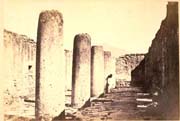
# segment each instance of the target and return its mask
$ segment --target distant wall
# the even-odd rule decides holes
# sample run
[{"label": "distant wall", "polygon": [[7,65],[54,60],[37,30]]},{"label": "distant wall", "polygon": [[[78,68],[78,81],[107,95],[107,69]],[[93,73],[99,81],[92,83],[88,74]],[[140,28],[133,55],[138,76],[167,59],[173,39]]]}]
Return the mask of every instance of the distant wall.
[{"label": "distant wall", "polygon": [[[152,94],[156,93],[157,94],[158,92],[158,96],[153,96],[155,100],[159,102],[159,106],[160,111],[166,119],[177,119],[179,116],[179,50],[178,23],[178,3],[176,2],[169,2],[167,6],[167,14],[166,18],[162,21],[160,28],[152,42],[151,46],[148,53],[145,57],[145,60],[143,60],[145,63],[136,68],[132,73],[132,80],[135,82],[139,81],[139,78],[145,79],[143,81],[145,88],[145,90],[151,92]],[[140,78],[139,76],[141,75],[137,72],[143,72],[144,70],[145,68],[145,74],[143,74]]]},{"label": "distant wall", "polygon": [[126,54],[126,55],[118,57],[116,60],[116,80],[119,81],[131,81],[131,72],[138,64],[139,66],[139,64],[144,57],[144,54]]},{"label": "distant wall", "polygon": [[15,102],[17,102],[27,98],[28,97],[34,97],[35,93],[35,67],[36,43],[31,39],[23,35],[21,35],[5,30],[4,31],[4,53],[5,63],[4,68],[6,80],[5,81],[5,88],[4,92],[5,96],[5,104],[10,105]]}]

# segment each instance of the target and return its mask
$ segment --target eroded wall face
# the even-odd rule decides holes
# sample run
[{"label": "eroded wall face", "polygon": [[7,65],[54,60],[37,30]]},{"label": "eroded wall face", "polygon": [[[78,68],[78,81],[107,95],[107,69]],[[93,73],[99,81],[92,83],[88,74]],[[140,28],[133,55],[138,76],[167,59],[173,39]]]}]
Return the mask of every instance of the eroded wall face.
[{"label": "eroded wall face", "polygon": [[5,60],[4,67],[5,67],[4,71],[5,81],[4,98],[5,96],[5,108],[6,106],[5,112],[7,112],[11,110],[10,108],[12,105],[15,106],[16,110],[20,110],[20,104],[22,104],[25,98],[26,99],[31,99],[34,97],[35,93],[35,77],[34,79],[35,71],[35,61],[36,43],[31,39],[30,39],[23,35],[19,35],[15,33],[10,32],[6,30],[4,30],[4,43],[3,48],[4,46],[4,52],[3,50]]},{"label": "eroded wall face", "polygon": [[[141,65],[139,65],[143,67],[140,67],[135,69],[136,72],[141,71],[145,68],[145,77],[140,78],[144,78],[145,90],[151,92],[152,94],[156,93],[157,96],[154,95],[153,98],[159,103],[158,108],[160,109],[160,113],[167,119],[178,119],[179,115],[179,47],[178,26],[178,3],[176,2],[169,2],[167,6],[167,14],[166,18],[162,21],[160,28],[152,42],[152,44],[147,55],[145,57],[145,62],[144,67]],[[140,76],[138,73],[134,73],[132,78],[135,80]]]},{"label": "eroded wall face", "polygon": [[124,56],[122,56],[116,59],[116,80],[119,81],[131,81],[131,72],[135,67],[139,65],[139,63],[143,60],[144,56],[144,54],[128,54]]}]

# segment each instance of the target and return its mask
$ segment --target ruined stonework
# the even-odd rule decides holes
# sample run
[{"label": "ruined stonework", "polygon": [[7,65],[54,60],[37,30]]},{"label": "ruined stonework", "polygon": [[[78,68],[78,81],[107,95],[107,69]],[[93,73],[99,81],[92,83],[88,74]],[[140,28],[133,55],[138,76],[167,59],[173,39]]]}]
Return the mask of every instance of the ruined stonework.
[{"label": "ruined stonework", "polygon": [[104,73],[104,51],[102,46],[92,46],[91,51],[91,96],[93,97],[97,97],[103,93],[104,91],[105,84]]},{"label": "ruined stonework", "polygon": [[13,111],[13,107],[20,113],[21,108],[24,102],[24,100],[29,99],[33,99],[33,98],[35,94],[35,77],[34,79],[35,73],[35,63],[36,43],[31,39],[24,35],[20,35],[6,30],[4,30],[4,42],[3,49],[4,57],[2,58],[6,58],[4,62],[4,67],[6,67],[4,70],[4,74],[6,81],[4,88],[4,95],[5,113],[8,113],[9,111]]},{"label": "ruined stonework", "polygon": [[84,105],[86,101],[90,98],[90,80],[91,62],[91,40],[90,36],[86,33],[85,34],[83,33],[84,34],[79,34],[75,36],[74,40],[73,53],[73,61],[72,78],[72,105],[76,107],[80,107]]},{"label": "ruined stonework", "polygon": [[126,54],[126,55],[118,57],[116,60],[116,80],[119,81],[131,81],[131,72],[141,61],[144,57],[144,54]]},{"label": "ruined stonework", "polygon": [[[145,62],[144,67],[140,67],[136,68],[135,72],[142,71],[145,67],[145,75],[142,75],[144,79],[144,82],[145,90],[157,95],[154,95],[154,99],[159,102],[158,109],[160,110],[160,114],[164,114],[162,115],[167,119],[178,119],[179,115],[179,50],[178,23],[178,3],[176,2],[169,2],[167,6],[167,14],[166,18],[162,21],[160,28],[152,42],[151,46],[148,53],[145,57]],[[132,77],[134,81],[137,81],[137,77],[141,75],[133,73]],[[139,65],[142,66],[144,65]]]},{"label": "ruined stonework", "polygon": [[57,11],[53,10],[49,11],[44,11],[40,13],[38,27],[37,44],[36,71],[36,93],[35,108],[36,120],[40,121],[44,121],[45,120],[49,121],[58,117],[59,116],[63,116],[63,114],[65,107],[65,72],[64,63],[65,57],[64,59],[63,38],[63,19],[62,14]]}]

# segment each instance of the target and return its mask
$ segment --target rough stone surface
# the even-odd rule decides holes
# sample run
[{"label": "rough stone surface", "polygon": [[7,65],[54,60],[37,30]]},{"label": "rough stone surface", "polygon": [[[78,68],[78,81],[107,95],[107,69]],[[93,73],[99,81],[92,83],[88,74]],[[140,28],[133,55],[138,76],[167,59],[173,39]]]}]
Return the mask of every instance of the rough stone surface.
[{"label": "rough stone surface", "polygon": [[35,62],[36,44],[33,40],[23,35],[21,35],[5,30],[4,31],[4,41],[3,48],[4,58],[8,58],[4,63],[4,67],[6,67],[4,71],[4,75],[6,80],[6,82],[4,86],[4,105],[5,109],[4,112],[9,114],[10,113],[11,113],[13,109],[11,108],[16,108],[17,115],[20,115],[21,106],[22,106],[25,99],[34,99],[35,91],[35,77],[34,79],[35,73]]},{"label": "rough stone surface", "polygon": [[59,116],[64,111],[65,107],[65,72],[64,63],[65,57],[64,59],[63,40],[63,25],[62,14],[57,11],[54,10],[50,11],[42,11],[39,17],[38,29],[37,42],[37,47],[36,68],[36,98],[35,103],[36,105],[35,109],[36,115],[36,120],[41,121],[48,120],[48,121],[53,119],[54,118]]},{"label": "rough stone surface", "polygon": [[86,101],[90,98],[90,75],[91,71],[90,69],[91,57],[91,39],[89,35],[85,33],[86,34],[80,34],[76,35],[74,39],[73,56],[73,61],[72,78],[72,105],[78,107],[80,107],[84,105]]},{"label": "rough stone surface", "polygon": [[92,46],[91,51],[91,96],[94,97],[94,96],[97,97],[103,93],[104,93],[105,84],[104,75],[104,51],[102,46]]},{"label": "rough stone surface", "polygon": [[[145,57],[145,62],[144,66],[146,67],[141,67],[137,68],[136,72],[138,71],[142,71],[143,70],[140,70],[145,68],[145,80],[144,81],[145,85],[145,89],[153,94],[155,94],[158,96],[154,96],[154,100],[155,98],[159,103],[159,108],[166,119],[178,119],[179,115],[179,51],[178,24],[178,3],[176,2],[169,2],[167,6],[167,14],[166,18],[162,21],[160,28],[152,42],[151,46],[148,53]],[[141,76],[137,73],[133,75],[134,80],[138,79],[137,76]],[[144,65],[139,65],[142,66]]]},{"label": "rough stone surface", "polygon": [[138,64],[139,66],[139,64],[144,57],[144,54],[126,54],[126,55],[118,57],[116,60],[116,80],[119,81],[131,81],[131,72]]}]

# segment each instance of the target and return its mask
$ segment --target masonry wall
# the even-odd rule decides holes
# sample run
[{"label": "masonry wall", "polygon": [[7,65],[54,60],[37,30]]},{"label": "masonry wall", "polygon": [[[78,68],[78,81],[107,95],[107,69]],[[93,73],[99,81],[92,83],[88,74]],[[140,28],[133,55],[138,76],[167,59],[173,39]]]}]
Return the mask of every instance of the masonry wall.
[{"label": "masonry wall", "polygon": [[118,57],[117,59],[116,57],[116,80],[119,81],[131,81],[131,71],[141,62],[144,57],[144,54],[126,54],[126,55]]},{"label": "masonry wall", "polygon": [[18,106],[18,104],[13,104],[23,102],[24,99],[27,99],[34,98],[35,92],[35,67],[36,43],[31,39],[23,35],[21,35],[5,30],[4,31],[4,53],[5,63],[4,67],[7,67],[3,70],[5,71],[5,79],[6,77],[5,84],[5,88],[4,92],[5,96],[5,108],[7,108],[11,105]]},{"label": "masonry wall", "polygon": [[[149,92],[153,94],[157,93],[153,97],[154,100],[158,102],[158,109],[160,110],[160,114],[166,119],[178,119],[179,115],[179,50],[178,23],[178,3],[176,2],[169,2],[167,6],[167,14],[166,18],[162,21],[160,28],[152,42],[151,46],[148,53],[145,57],[145,64],[141,65],[132,72],[132,77],[134,82],[139,80],[136,79],[142,78],[143,80],[144,78],[145,90]],[[140,78],[140,74],[138,72],[144,71],[145,68],[145,78],[143,74]]]},{"label": "masonry wall", "polygon": [[131,85],[134,86],[143,86],[145,78],[145,59],[143,59],[140,63],[135,69],[131,71],[132,80],[131,81]]}]

